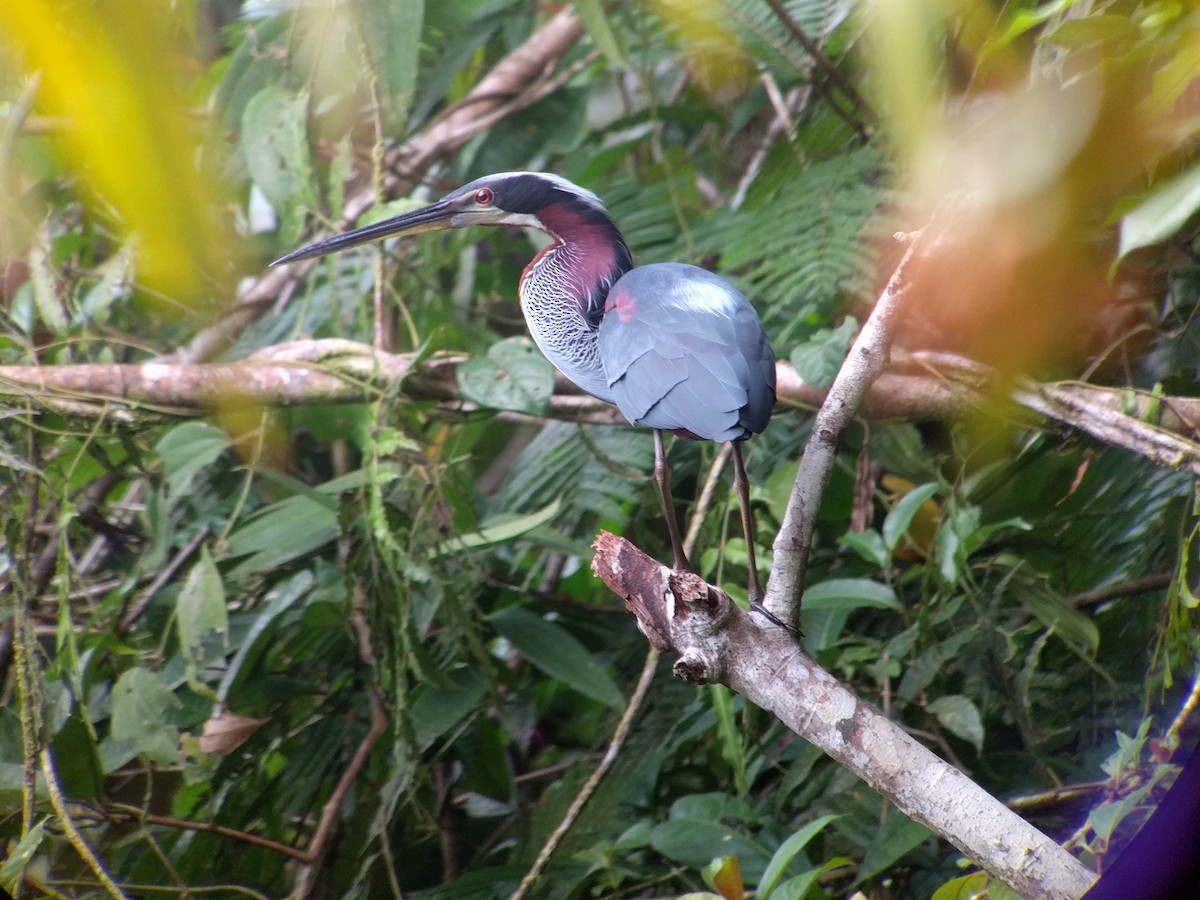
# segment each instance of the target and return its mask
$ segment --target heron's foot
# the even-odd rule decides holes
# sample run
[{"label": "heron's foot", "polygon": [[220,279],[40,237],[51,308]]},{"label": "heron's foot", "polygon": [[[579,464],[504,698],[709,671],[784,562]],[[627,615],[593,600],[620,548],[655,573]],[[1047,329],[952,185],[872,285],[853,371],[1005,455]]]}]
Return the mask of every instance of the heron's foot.
[{"label": "heron's foot", "polygon": [[674,552],[674,558],[672,566],[673,571],[692,574],[698,574],[693,568],[685,554],[681,551]]},{"label": "heron's foot", "polygon": [[749,596],[749,605],[751,612],[759,614],[763,616],[775,625],[784,629],[797,637],[803,637],[803,632],[793,625],[785,622],[769,610],[762,602],[761,594],[757,596],[753,595]]}]

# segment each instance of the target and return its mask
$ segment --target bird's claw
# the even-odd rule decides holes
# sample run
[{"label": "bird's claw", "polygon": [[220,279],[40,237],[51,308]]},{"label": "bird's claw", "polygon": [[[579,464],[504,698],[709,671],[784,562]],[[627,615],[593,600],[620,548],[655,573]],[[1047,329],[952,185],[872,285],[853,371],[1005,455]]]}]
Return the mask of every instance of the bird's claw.
[{"label": "bird's claw", "polygon": [[752,596],[749,600],[749,604],[750,610],[763,616],[775,625],[784,629],[796,637],[802,637],[804,633],[796,627],[785,622],[773,613],[761,602],[762,598]]}]

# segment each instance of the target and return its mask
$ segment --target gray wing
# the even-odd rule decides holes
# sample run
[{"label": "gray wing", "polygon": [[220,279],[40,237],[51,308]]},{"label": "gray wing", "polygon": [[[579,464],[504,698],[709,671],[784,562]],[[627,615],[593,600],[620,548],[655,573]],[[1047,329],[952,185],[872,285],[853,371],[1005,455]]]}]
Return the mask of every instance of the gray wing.
[{"label": "gray wing", "polygon": [[720,441],[741,440],[766,428],[775,399],[775,370],[773,354],[760,319],[748,300],[726,281],[699,267],[665,262],[637,268],[625,274],[611,289],[598,333],[599,353],[614,403],[631,422],[662,430],[685,431],[696,437]]}]

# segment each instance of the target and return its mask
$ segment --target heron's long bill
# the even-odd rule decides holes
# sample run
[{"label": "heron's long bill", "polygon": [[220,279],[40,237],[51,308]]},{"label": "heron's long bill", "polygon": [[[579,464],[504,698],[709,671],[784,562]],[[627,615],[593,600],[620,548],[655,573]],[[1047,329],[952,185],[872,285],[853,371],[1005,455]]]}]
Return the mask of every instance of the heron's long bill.
[{"label": "heron's long bill", "polygon": [[451,219],[457,211],[453,204],[444,199],[428,206],[338,235],[326,238],[292,252],[269,264],[275,266],[317,257],[390,236],[405,235],[446,229],[452,227]]}]

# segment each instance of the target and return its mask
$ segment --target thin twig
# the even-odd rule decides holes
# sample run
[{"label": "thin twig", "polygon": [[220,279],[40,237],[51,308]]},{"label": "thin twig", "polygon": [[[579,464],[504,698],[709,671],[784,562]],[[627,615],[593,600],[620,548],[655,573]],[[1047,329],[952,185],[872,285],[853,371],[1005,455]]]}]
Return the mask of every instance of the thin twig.
[{"label": "thin twig", "polygon": [[886,365],[892,339],[905,307],[904,301],[910,286],[904,271],[915,254],[918,235],[896,235],[909,243],[906,251],[850,350],[813,423],[780,529],[774,544],[774,564],[763,602],[766,611],[785,623],[795,623],[804,587],[805,573],[821,497],[833,468],[841,436],[852,420],[871,384]]},{"label": "thin twig", "polygon": [[614,764],[643,705],[657,668],[660,652],[651,645],[648,651],[637,685],[616,728],[604,756],[578,793],[554,831],[547,839],[533,864],[509,900],[523,900],[541,877],[553,855],[577,820],[583,809]]},{"label": "thin twig", "polygon": [[360,581],[356,580],[348,620],[357,640],[359,657],[371,674],[372,679],[368,693],[371,725],[322,811],[318,825],[308,846],[309,862],[298,880],[291,896],[297,900],[310,896],[315,888],[320,870],[320,858],[332,833],[343,803],[359,773],[363,768],[374,745],[386,730],[389,722],[382,696],[377,686],[377,663],[373,650],[369,620],[367,614],[367,594]]},{"label": "thin twig", "polygon": [[[614,764],[643,705],[656,670],[660,652],[651,644],[634,691],[602,758],[574,799],[553,833],[547,839],[531,867],[510,899],[522,900],[541,876],[553,855],[577,820],[582,811]],[[721,472],[731,455],[730,444],[724,444],[709,469],[705,482],[689,520],[687,533],[683,543],[685,554],[693,554],[702,522],[713,504]]]},{"label": "thin twig", "polygon": [[111,897],[117,900],[127,900],[127,896],[114,880],[102,862],[78,828],[67,805],[67,801],[57,774],[49,746],[44,746],[40,753],[41,766],[48,794],[69,842]]},{"label": "thin twig", "polygon": [[[12,553],[8,574],[8,590],[1,592],[13,598],[12,618],[7,623],[8,647],[0,643],[0,651],[9,650],[15,663],[22,748],[21,812],[21,837],[25,838],[34,826],[37,804],[37,756],[43,717],[43,697],[41,690],[40,669],[34,637],[30,634],[32,609],[31,575],[29,562],[36,533],[38,510],[39,476],[32,469],[28,474],[29,501],[27,505],[23,536],[19,531],[16,516],[5,522],[2,536],[7,545],[16,549],[23,544],[25,552]],[[14,895],[19,900],[29,897],[30,887],[23,876],[15,886]],[[28,435],[29,460],[38,459],[39,442],[37,434]],[[8,659],[0,659],[0,684],[7,680]]]},{"label": "thin twig", "polygon": [[22,570],[26,566],[18,559],[14,564],[13,579],[19,582],[12,585],[15,599],[12,645],[15,663],[23,752],[21,822],[21,836],[25,836],[33,826],[36,810],[36,779],[38,740],[41,717],[41,697],[34,643],[29,633],[29,608],[27,587]]},{"label": "thin twig", "polygon": [[[740,208],[751,186],[757,178],[773,146],[780,136],[787,133],[790,137],[794,130],[792,119],[792,107],[802,108],[809,96],[809,89],[796,87],[790,90],[785,98],[775,99],[778,88],[773,92],[768,88],[768,94],[776,113],[772,118],[754,151],[745,169],[729,202],[730,209],[736,210]],[[764,87],[774,83],[767,72],[762,75]]]},{"label": "thin twig", "polygon": [[120,621],[115,630],[118,636],[124,635],[142,616],[156,593],[172,580],[187,561],[207,538],[211,531],[210,526],[206,524],[180,549],[143,592],[141,596],[130,608]]},{"label": "thin twig", "polygon": [[[101,475],[80,492],[75,500],[76,506],[75,519],[86,518],[96,515],[109,494],[122,479],[124,474],[117,470],[110,470]],[[45,591],[58,566],[62,541],[66,539],[65,529],[57,529],[39,553],[32,568],[33,596],[38,595]]]},{"label": "thin twig", "polygon": [[[858,92],[851,81],[846,77],[818,44],[797,23],[780,0],[767,0],[768,5],[793,36],[805,49],[819,67],[855,107],[865,119],[870,120],[874,117],[871,107]],[[861,122],[851,123],[864,138],[868,132]],[[840,115],[841,111],[835,102],[830,104]]]},{"label": "thin twig", "polygon": [[1093,800],[1098,794],[1102,794],[1111,787],[1112,782],[1107,779],[1102,781],[1067,785],[1030,795],[1012,798],[1006,801],[1006,805],[1012,810],[1026,817],[1047,813],[1064,804],[1086,802],[1090,806]]},{"label": "thin twig", "polygon": [[104,816],[111,821],[136,821],[145,825],[152,825],[190,831],[201,831],[215,834],[268,849],[304,863],[312,862],[313,857],[309,852],[251,833],[210,822],[196,821],[149,813],[138,807],[123,803],[109,802],[102,809]]},{"label": "thin twig", "polygon": [[1159,590],[1169,585],[1174,575],[1168,572],[1161,572],[1139,578],[1104,586],[1091,590],[1078,593],[1065,598],[1065,602],[1069,605],[1077,607],[1096,605],[1116,598],[1146,593]]}]

